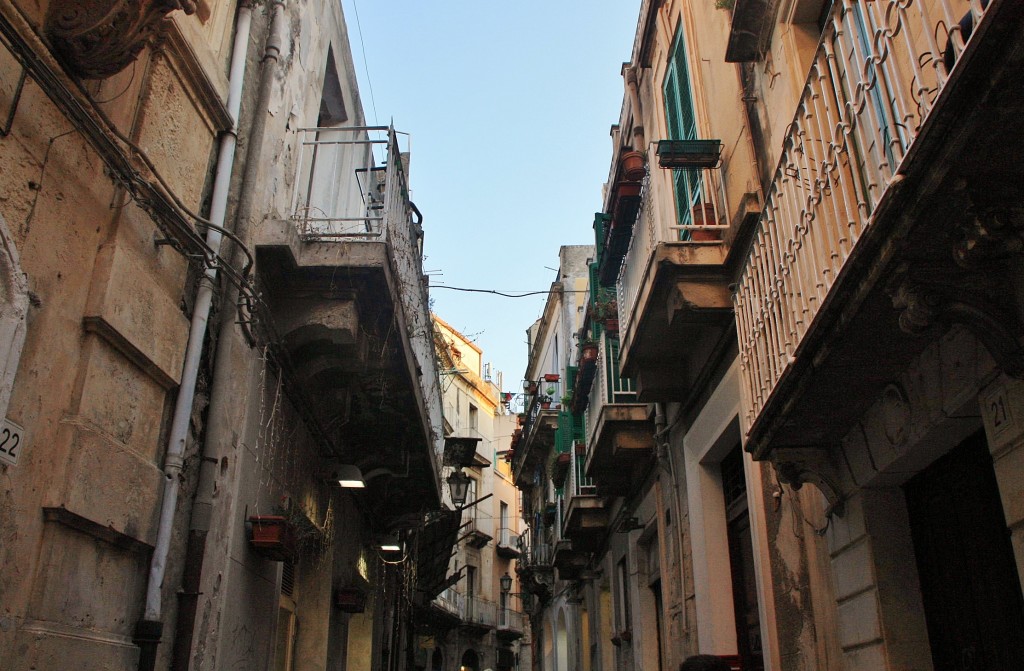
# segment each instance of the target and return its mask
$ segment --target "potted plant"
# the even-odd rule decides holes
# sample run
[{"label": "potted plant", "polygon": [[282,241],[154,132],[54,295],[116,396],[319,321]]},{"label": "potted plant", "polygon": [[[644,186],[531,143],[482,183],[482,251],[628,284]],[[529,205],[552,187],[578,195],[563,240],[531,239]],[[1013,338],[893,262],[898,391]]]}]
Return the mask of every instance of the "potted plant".
[{"label": "potted plant", "polygon": [[295,556],[297,547],[297,540],[295,530],[285,515],[253,515],[248,518],[247,531],[250,546],[259,554],[274,561],[281,561]]},{"label": "potted plant", "polygon": [[573,392],[571,391],[561,396],[560,402],[563,408],[571,407],[573,400]]},{"label": "potted plant", "polygon": [[[717,226],[716,210],[713,204],[709,202],[703,202],[694,206],[692,210],[692,221],[695,226]],[[710,229],[692,229],[690,237],[691,241],[700,242],[716,241],[721,239],[720,230]]]},{"label": "potted plant", "polygon": [[549,409],[551,405],[552,401],[551,396],[547,395],[541,395],[539,398],[539,402],[541,405],[542,409]]},{"label": "potted plant", "polygon": [[620,162],[623,176],[626,180],[633,181],[641,181],[646,174],[644,154],[639,151],[631,150],[625,152],[621,155]]},{"label": "potted plant", "polygon": [[560,378],[559,374],[555,373],[548,373],[543,376],[545,382],[558,382]]},{"label": "potted plant", "polygon": [[587,339],[580,343],[580,360],[581,364],[598,360],[599,346],[596,340]]},{"label": "potted plant", "polygon": [[528,394],[532,395],[537,393],[538,385],[537,381],[530,381],[525,384],[526,390]]}]

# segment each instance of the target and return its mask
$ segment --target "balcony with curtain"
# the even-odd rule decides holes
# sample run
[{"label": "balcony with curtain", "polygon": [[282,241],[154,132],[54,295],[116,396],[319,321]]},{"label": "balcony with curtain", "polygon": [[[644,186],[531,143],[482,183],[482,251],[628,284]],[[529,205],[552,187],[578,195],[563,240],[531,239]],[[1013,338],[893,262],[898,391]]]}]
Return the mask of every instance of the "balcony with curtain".
[{"label": "balcony with curtain", "polygon": [[[323,448],[324,458],[341,463],[358,463],[365,471],[379,469],[410,474],[396,488],[392,477],[380,477],[368,484],[367,512],[380,520],[440,505],[441,398],[426,287],[422,280],[422,227],[418,211],[409,198],[405,161],[408,156],[399,149],[399,136],[391,127],[334,127],[301,129],[295,133],[297,170],[291,210],[278,219],[268,215],[255,234],[257,278],[262,292],[262,302],[271,314],[282,352],[275,358],[289,369],[284,379],[292,381],[285,390]],[[373,148],[383,149],[383,166],[374,163]]]},{"label": "balcony with curtain", "polygon": [[1024,137],[1019,121],[1024,111],[1024,22],[1018,2],[897,0],[860,3],[834,2],[780,158],[734,297],[743,387],[743,413],[748,432],[747,448],[758,458],[778,458],[777,447],[818,448],[837,443],[891,380],[953,324],[970,329],[1005,372],[1019,376],[1024,370],[1016,277],[1020,262]]},{"label": "balcony with curtain", "polygon": [[614,334],[603,332],[600,336],[601,345],[597,363],[598,371],[591,389],[586,417],[585,431],[587,450],[583,475],[591,479],[595,496],[627,495],[639,483],[654,457],[654,425],[648,414],[648,404],[638,402],[633,381],[619,374],[619,343]]}]

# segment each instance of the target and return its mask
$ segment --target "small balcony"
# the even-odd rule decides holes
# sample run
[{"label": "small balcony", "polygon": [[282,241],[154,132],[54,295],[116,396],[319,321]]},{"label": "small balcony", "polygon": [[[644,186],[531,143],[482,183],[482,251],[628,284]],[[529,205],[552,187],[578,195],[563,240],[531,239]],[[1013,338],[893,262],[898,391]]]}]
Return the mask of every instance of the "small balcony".
[{"label": "small balcony", "polygon": [[460,629],[471,635],[482,635],[495,629],[497,622],[497,608],[495,603],[478,597],[456,593],[456,602],[461,620]]},{"label": "small balcony", "polygon": [[686,399],[697,384],[705,365],[732,335],[731,270],[739,263],[739,236],[748,234],[758,211],[755,197],[746,194],[737,205],[729,203],[720,168],[688,168],[672,170],[672,179],[645,180],[637,222],[617,278],[622,374],[635,380],[638,401],[645,402]]},{"label": "small balcony", "polygon": [[[284,219],[264,218],[256,232],[256,267],[264,301],[283,346],[273,357],[284,369],[284,392],[299,412],[307,414],[309,426],[328,460],[357,464],[365,471],[381,468],[410,474],[396,488],[392,476],[378,477],[369,484],[365,500],[372,515],[386,519],[440,505],[440,443],[434,438],[442,432],[441,400],[426,288],[422,281],[422,229],[418,212],[409,199],[403,158],[394,129],[387,127],[302,128],[298,133],[298,169],[292,207]],[[385,168],[373,165],[372,145],[383,144],[388,155]],[[370,140],[371,132],[387,139]]]},{"label": "small balcony", "polygon": [[[640,482],[653,461],[655,444],[653,422],[649,419],[647,404],[637,402],[637,394],[630,379],[618,376],[618,340],[606,333],[602,335],[602,346],[598,361],[599,372],[592,388],[588,406],[586,431],[588,452],[585,463],[585,474],[592,481],[581,481],[581,495],[585,483],[595,485],[594,494],[602,496],[625,495],[631,492]],[[576,506],[569,502],[573,513],[582,512],[582,507],[594,508],[597,504],[592,501],[585,503],[582,497]],[[573,527],[582,519],[575,517]],[[598,515],[591,522],[598,523]]]},{"label": "small balcony", "polygon": [[577,547],[571,539],[561,539],[554,545],[553,564],[558,571],[559,580],[568,581],[579,579],[590,561],[590,554]]},{"label": "small balcony", "polygon": [[1007,373],[1018,375],[1024,370],[1015,275],[1020,264],[1019,243],[1024,135],[1016,120],[1024,114],[1024,22],[1017,2],[940,2],[909,0],[890,13],[887,3],[834,3],[791,126],[783,140],[783,152],[736,289],[735,304],[748,449],[758,458],[778,457],[777,447],[818,448],[838,443],[889,382],[954,323],[968,327]]},{"label": "small balcony", "polygon": [[499,529],[496,551],[499,556],[506,559],[513,559],[520,556],[519,545],[519,535],[513,530],[507,527],[503,527]]},{"label": "small balcony", "polygon": [[[516,571],[520,576],[522,589],[543,599],[551,595],[553,584],[552,545],[548,542],[534,542],[530,540],[533,532],[529,531],[520,535],[520,557],[517,563]],[[543,538],[547,536],[542,527],[537,537]]]},{"label": "small balcony", "polygon": [[[543,458],[553,446],[557,427],[559,410],[555,401],[544,401],[544,397],[561,398],[560,382],[540,382],[541,386],[532,397],[520,438],[516,446],[513,462],[513,473],[515,485],[520,488],[528,487],[534,484],[537,466],[543,463]],[[546,393],[549,386],[555,389],[553,394]]]},{"label": "small balcony", "polygon": [[493,537],[482,529],[479,522],[475,516],[469,516],[465,519],[461,530],[462,534],[461,538],[466,540],[468,545],[477,549],[485,547],[489,542],[493,540]]},{"label": "small balcony", "polygon": [[577,453],[572,456],[573,464],[569,471],[566,487],[567,504],[563,528],[563,537],[571,541],[573,548],[586,552],[593,552],[597,551],[607,535],[609,523],[607,506],[604,498],[597,496],[597,488],[594,480],[586,475],[586,454]]},{"label": "small balcony", "polygon": [[522,612],[511,608],[499,608],[496,635],[499,640],[506,643],[517,640],[523,636],[524,630],[524,617]]}]

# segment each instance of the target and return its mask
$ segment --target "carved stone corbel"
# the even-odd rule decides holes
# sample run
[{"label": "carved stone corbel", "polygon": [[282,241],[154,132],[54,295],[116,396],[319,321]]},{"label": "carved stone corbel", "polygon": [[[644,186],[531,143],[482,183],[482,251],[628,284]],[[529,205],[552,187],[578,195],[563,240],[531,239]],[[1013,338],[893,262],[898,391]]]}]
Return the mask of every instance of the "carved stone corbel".
[{"label": "carved stone corbel", "polygon": [[44,32],[53,50],[71,74],[86,79],[98,79],[114,75],[129,65],[151,38],[155,36],[168,13],[179,9],[191,15],[197,10],[195,0],[69,0],[51,3],[45,20]]},{"label": "carved stone corbel", "polygon": [[959,190],[965,193],[969,202],[964,215],[954,227],[953,258],[960,267],[974,271],[991,271],[991,263],[1008,259],[1024,252],[1024,208],[1021,204],[1024,200],[1024,194],[1018,193],[1019,187],[993,184],[989,181],[983,184],[969,183],[964,179],[957,186]]},{"label": "carved stone corbel", "polygon": [[937,325],[946,327],[956,324],[966,326],[985,347],[1004,373],[1016,379],[1024,379],[1024,350],[1017,338],[1022,329],[1011,308],[1005,305],[1007,298],[997,283],[998,274],[991,272],[977,272],[958,277],[947,273],[929,273],[904,267],[898,271],[890,292],[894,307],[900,311],[899,324],[901,329],[911,335],[923,335]]},{"label": "carved stone corbel", "polygon": [[827,514],[842,517],[844,510],[844,499],[840,486],[839,472],[831,450],[824,448],[802,447],[777,447],[772,450],[770,459],[782,483],[790,485],[794,490],[799,490],[805,483],[813,484],[825,497],[828,503]]}]

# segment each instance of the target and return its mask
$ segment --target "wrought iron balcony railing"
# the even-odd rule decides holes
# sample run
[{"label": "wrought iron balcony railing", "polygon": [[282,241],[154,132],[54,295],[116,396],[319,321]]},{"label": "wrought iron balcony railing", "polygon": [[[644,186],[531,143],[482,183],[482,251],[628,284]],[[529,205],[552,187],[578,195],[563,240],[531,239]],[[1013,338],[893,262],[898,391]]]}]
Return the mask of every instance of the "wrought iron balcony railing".
[{"label": "wrought iron balcony railing", "polygon": [[619,373],[619,350],[620,344],[618,338],[604,333],[601,338],[601,348],[597,364],[598,372],[591,390],[586,417],[586,434],[589,446],[592,441],[596,423],[602,407],[609,404],[622,403],[636,403],[637,399],[634,382],[630,379],[621,377]]},{"label": "wrought iron balcony railing", "polygon": [[507,630],[519,632],[523,632],[523,613],[519,611],[508,608],[498,608],[498,624],[497,626],[499,630]]},{"label": "wrought iron balcony railing", "polygon": [[513,548],[518,547],[519,536],[513,529],[505,527],[500,527],[498,535],[498,546]]},{"label": "wrought iron balcony railing", "polygon": [[754,423],[793,359],[860,238],[873,225],[875,210],[906,168],[905,159],[934,107],[963,48],[962,26],[984,23],[988,0],[893,0],[870,2],[844,0],[834,3],[793,121],[785,135],[781,159],[765,198],[765,205],[734,298],[743,380],[744,406],[748,426]]}]

